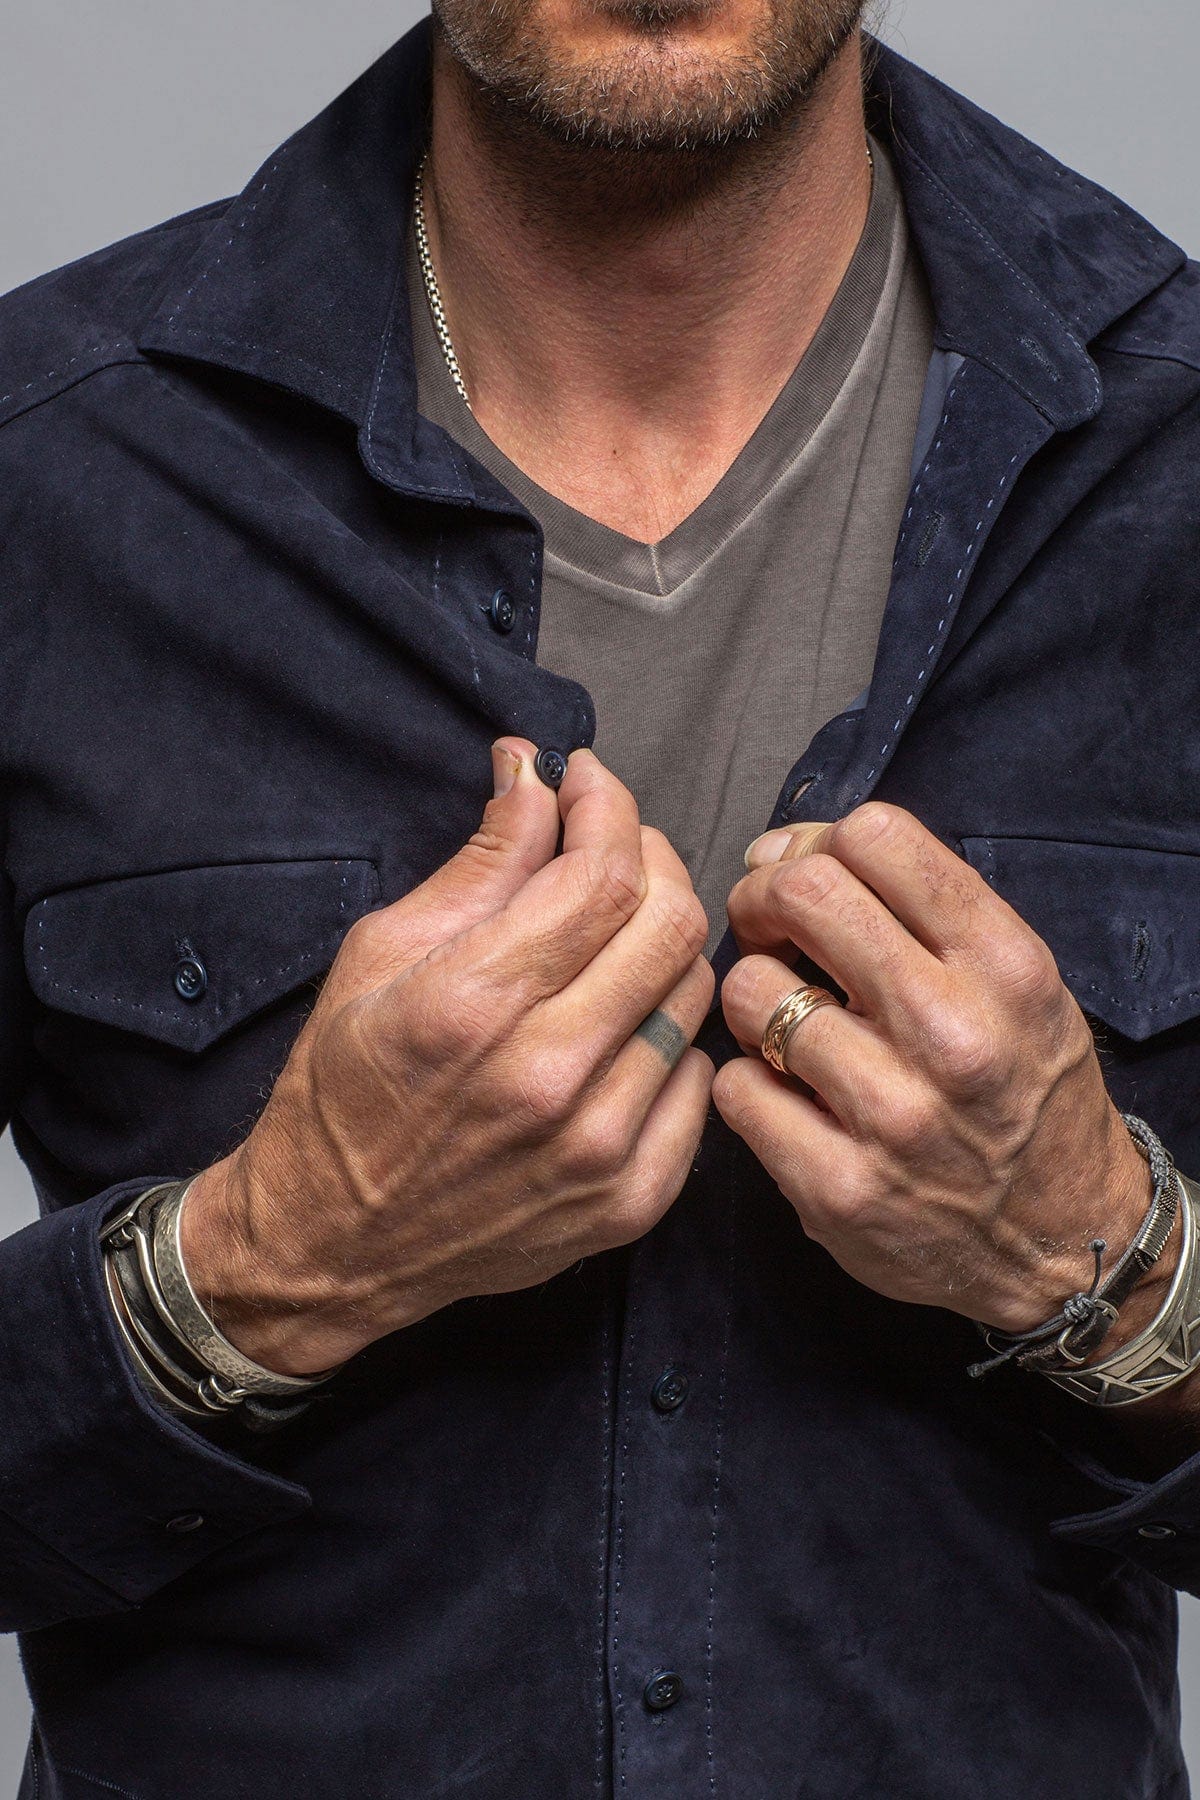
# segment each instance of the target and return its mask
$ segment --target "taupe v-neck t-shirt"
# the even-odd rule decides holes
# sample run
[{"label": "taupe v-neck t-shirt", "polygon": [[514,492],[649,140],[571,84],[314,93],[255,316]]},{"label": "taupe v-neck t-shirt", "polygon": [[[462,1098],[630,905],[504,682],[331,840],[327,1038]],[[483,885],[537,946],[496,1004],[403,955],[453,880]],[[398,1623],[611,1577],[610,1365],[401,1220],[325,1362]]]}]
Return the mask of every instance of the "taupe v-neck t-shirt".
[{"label": "taupe v-neck t-shirt", "polygon": [[637,797],[643,821],[665,831],[687,866],[710,920],[709,953],[725,930],[728,891],[744,872],[743,849],[766,825],[783,781],[818,729],[868,686],[910,472],[910,461],[932,341],[932,308],[887,152],[873,139],[875,172],[865,228],[843,280],[805,355],[738,456],[704,501],[665,538],[649,546],[597,522],[538,487],[490,441],[452,384],[431,319],[410,232],[409,274],[420,409],[486,466],[538,519],[546,536],[537,661],[587,686],[597,707],[596,752]]}]

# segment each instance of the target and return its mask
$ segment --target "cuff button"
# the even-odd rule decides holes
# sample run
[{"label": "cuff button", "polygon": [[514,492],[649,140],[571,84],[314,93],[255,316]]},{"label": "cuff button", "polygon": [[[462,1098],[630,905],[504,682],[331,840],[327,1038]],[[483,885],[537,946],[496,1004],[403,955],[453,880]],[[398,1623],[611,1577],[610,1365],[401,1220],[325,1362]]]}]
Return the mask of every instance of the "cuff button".
[{"label": "cuff button", "polygon": [[165,1529],[172,1534],[179,1535],[190,1533],[202,1527],[205,1523],[205,1518],[203,1514],[196,1512],[185,1512],[173,1517],[166,1522]]},{"label": "cuff button", "polygon": [[1138,1528],[1137,1535],[1143,1539],[1155,1541],[1166,1541],[1177,1537],[1177,1529],[1168,1523],[1157,1523],[1149,1523]]}]

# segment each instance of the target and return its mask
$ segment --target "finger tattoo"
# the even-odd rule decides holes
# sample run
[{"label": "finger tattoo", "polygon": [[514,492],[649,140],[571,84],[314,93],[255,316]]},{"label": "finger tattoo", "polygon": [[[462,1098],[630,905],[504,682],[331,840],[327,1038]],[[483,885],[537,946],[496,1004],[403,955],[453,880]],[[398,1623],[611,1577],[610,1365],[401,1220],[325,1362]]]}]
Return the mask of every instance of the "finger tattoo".
[{"label": "finger tattoo", "polygon": [[661,1008],[655,1008],[637,1028],[634,1035],[642,1037],[660,1053],[670,1070],[675,1068],[688,1044],[688,1039],[677,1023]]}]

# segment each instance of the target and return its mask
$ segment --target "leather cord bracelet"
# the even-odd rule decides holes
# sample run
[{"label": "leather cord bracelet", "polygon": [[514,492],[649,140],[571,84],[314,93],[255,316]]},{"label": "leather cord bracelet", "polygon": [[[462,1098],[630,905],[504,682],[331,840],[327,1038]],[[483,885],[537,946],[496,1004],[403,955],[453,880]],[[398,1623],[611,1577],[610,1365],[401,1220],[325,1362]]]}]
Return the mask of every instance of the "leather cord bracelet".
[{"label": "leather cord bracelet", "polygon": [[178,1234],[180,1213],[190,1182],[165,1183],[142,1192],[106,1221],[101,1233],[107,1288],[117,1326],[137,1374],[158,1403],[187,1421],[235,1416],[253,1429],[269,1431],[306,1411],[313,1392],[338,1372],[335,1368],[310,1377],[290,1377],[255,1364],[225,1338],[194,1292],[183,1263]]},{"label": "leather cord bracelet", "polygon": [[1172,1157],[1149,1126],[1133,1114],[1122,1113],[1123,1122],[1149,1166],[1153,1187],[1151,1202],[1135,1236],[1105,1278],[1101,1267],[1107,1241],[1096,1237],[1089,1246],[1095,1259],[1095,1275],[1090,1289],[1072,1294],[1057,1314],[1023,1333],[1009,1333],[981,1324],[977,1325],[994,1356],[968,1366],[967,1374],[975,1378],[1011,1362],[1024,1369],[1047,1373],[1077,1368],[1094,1353],[1117,1321],[1120,1307],[1139,1280],[1157,1262],[1168,1241],[1181,1203]]},{"label": "leather cord bracelet", "polygon": [[1047,1378],[1082,1401],[1104,1408],[1123,1407],[1155,1396],[1200,1372],[1200,1221],[1196,1185],[1175,1172],[1179,1187],[1182,1241],[1176,1271],[1159,1312],[1138,1336],[1107,1356],[1072,1371],[1046,1370]]}]

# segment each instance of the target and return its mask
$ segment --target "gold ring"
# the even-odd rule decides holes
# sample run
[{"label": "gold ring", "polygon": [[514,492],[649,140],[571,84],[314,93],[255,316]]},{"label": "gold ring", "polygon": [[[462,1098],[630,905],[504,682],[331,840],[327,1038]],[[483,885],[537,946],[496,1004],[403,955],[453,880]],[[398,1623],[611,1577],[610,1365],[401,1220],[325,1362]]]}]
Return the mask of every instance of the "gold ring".
[{"label": "gold ring", "polygon": [[799,1025],[814,1011],[823,1006],[841,1004],[831,992],[819,986],[802,985],[787,994],[772,1013],[762,1033],[761,1047],[764,1059],[780,1073],[790,1073],[784,1060],[787,1047],[792,1035]]}]

